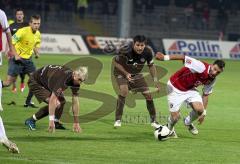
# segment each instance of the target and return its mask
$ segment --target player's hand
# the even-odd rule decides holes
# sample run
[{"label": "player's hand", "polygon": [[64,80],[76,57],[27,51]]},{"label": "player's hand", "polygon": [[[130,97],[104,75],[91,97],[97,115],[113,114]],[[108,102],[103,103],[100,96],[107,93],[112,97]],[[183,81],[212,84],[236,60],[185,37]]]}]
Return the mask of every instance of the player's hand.
[{"label": "player's hand", "polygon": [[157,52],[156,55],[156,59],[159,60],[164,61],[164,54],[160,52]]},{"label": "player's hand", "polygon": [[205,115],[202,115],[198,117],[198,120],[199,124],[202,124],[205,118]]},{"label": "player's hand", "polygon": [[35,54],[35,59],[37,59],[41,56],[39,54]]},{"label": "player's hand", "polygon": [[16,54],[14,51],[11,51],[9,50],[6,54],[7,57],[10,58],[14,57],[15,56],[19,56],[17,55]]},{"label": "player's hand", "polygon": [[127,74],[126,77],[129,82],[132,82],[133,80],[131,76],[131,74]]},{"label": "player's hand", "polygon": [[21,59],[21,57],[19,55],[15,55],[14,57],[16,61],[22,60]]},{"label": "player's hand", "polygon": [[50,120],[49,123],[48,132],[50,133],[54,133],[55,131],[55,127],[54,120]]},{"label": "player's hand", "polygon": [[73,123],[73,132],[74,132],[78,133],[82,131],[81,127],[80,127],[79,123]]}]

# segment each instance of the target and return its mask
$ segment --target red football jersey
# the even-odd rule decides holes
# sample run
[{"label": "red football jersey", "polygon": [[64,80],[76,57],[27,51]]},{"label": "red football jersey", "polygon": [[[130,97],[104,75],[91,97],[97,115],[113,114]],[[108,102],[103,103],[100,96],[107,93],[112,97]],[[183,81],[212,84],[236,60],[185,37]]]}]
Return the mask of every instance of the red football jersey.
[{"label": "red football jersey", "polygon": [[6,15],[4,11],[0,9],[0,51],[2,51],[2,32],[6,32],[5,31],[10,29],[8,29],[9,27]]},{"label": "red football jersey", "polygon": [[199,86],[200,85],[207,85],[211,84],[216,80],[210,77],[209,78],[210,65],[206,63],[187,56],[185,56],[184,65],[186,65],[170,77],[170,81],[174,87],[180,90],[181,91],[187,91]]}]

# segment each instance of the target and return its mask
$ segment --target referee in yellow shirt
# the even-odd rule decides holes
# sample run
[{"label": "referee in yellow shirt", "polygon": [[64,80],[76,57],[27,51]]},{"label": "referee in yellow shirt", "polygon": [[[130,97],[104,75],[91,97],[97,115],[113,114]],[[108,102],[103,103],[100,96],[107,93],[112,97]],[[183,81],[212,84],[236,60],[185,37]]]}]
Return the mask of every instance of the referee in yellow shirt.
[{"label": "referee in yellow shirt", "polygon": [[[9,59],[9,64],[7,80],[3,82],[3,87],[9,86],[15,81],[17,77],[20,73],[27,74],[30,76],[36,69],[36,68],[32,60],[32,56],[34,52],[35,55],[37,59],[39,56],[39,51],[41,40],[41,35],[39,31],[40,23],[41,23],[41,19],[39,15],[33,15],[32,17],[31,15],[29,26],[19,29],[13,36],[12,42],[16,50],[17,54],[14,58]],[[30,91],[29,93],[24,106],[27,107],[36,107],[32,102],[31,104],[31,99],[33,95]]]}]

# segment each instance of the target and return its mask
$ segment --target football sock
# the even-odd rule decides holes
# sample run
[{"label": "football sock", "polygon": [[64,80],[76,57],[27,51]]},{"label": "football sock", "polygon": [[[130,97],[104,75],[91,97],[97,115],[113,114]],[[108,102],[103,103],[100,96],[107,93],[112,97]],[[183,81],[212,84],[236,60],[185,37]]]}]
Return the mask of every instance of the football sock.
[{"label": "football sock", "polygon": [[43,119],[42,118],[47,116],[49,113],[48,109],[48,105],[45,106],[41,108],[40,108],[38,112],[34,114],[36,119],[36,120],[33,118],[35,117],[31,117],[36,121],[37,120]]},{"label": "football sock", "polygon": [[115,120],[121,120],[123,112],[123,110],[125,103],[125,97],[124,97],[120,95],[118,97],[116,111],[115,116]]},{"label": "football sock", "polygon": [[185,119],[185,121],[184,121],[186,125],[189,125],[198,118],[198,113],[194,110],[193,109]]},{"label": "football sock", "polygon": [[172,130],[174,126],[178,121],[178,119],[176,120],[173,119],[172,116],[169,116],[168,119],[168,124],[167,125],[170,130]]},{"label": "football sock", "polygon": [[30,104],[31,102],[32,96],[33,98],[33,93],[30,91],[29,90],[27,98],[25,102],[25,104]]},{"label": "football sock", "polygon": [[150,121],[152,122],[156,121],[156,112],[153,100],[146,100],[146,103],[147,107],[150,117]]},{"label": "football sock", "polygon": [[1,116],[0,117],[0,142],[2,139],[6,139],[7,137],[5,131],[5,130]]},{"label": "football sock", "polygon": [[25,75],[26,74],[20,74],[21,82],[22,83],[24,83]]}]

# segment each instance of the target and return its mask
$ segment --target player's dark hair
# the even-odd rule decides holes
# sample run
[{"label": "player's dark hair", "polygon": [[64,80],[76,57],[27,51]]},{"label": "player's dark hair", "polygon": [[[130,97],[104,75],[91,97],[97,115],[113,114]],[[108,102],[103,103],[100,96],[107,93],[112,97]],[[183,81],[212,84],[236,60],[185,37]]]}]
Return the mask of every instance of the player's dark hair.
[{"label": "player's dark hair", "polygon": [[225,66],[225,62],[222,60],[215,60],[213,64],[214,66],[216,64],[219,68],[223,70]]},{"label": "player's dark hair", "polygon": [[30,17],[30,21],[31,23],[33,19],[37,20],[41,19],[41,16],[39,15],[33,15]]},{"label": "player's dark hair", "polygon": [[15,11],[15,15],[16,15],[18,11],[22,11],[24,13],[22,8],[17,8]]},{"label": "player's dark hair", "polygon": [[143,43],[141,42],[147,43],[147,40],[145,36],[143,35],[136,35],[133,39],[134,43],[138,42]]}]

